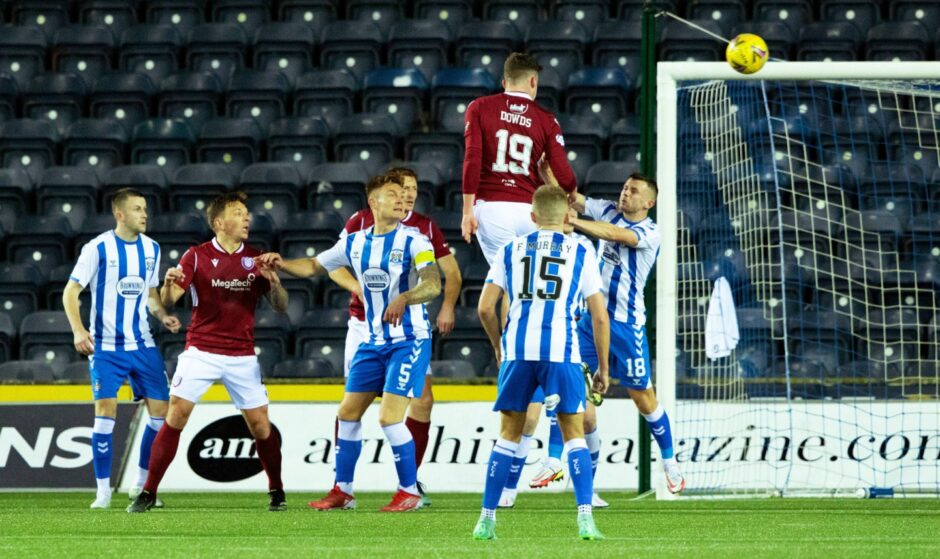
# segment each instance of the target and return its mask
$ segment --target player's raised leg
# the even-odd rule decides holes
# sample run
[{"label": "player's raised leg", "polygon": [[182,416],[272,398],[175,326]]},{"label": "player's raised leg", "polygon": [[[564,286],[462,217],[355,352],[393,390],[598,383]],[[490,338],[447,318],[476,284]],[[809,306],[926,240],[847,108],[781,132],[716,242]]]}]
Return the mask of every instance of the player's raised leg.
[{"label": "player's raised leg", "polygon": [[659,447],[666,479],[667,489],[674,494],[680,493],[686,487],[686,481],[679,470],[674,454],[673,443],[669,418],[665,410],[657,401],[654,390],[650,387],[645,390],[628,390],[629,395],[648,424],[651,432]]}]

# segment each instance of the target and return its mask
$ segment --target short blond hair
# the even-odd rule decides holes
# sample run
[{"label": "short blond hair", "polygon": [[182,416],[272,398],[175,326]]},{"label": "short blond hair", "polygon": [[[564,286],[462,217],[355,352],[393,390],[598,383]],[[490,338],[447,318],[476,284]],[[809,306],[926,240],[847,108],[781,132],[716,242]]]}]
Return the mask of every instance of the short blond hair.
[{"label": "short blond hair", "polygon": [[532,210],[535,215],[538,224],[559,224],[563,222],[568,210],[568,201],[566,192],[560,186],[550,185],[541,185],[534,193],[532,200]]}]

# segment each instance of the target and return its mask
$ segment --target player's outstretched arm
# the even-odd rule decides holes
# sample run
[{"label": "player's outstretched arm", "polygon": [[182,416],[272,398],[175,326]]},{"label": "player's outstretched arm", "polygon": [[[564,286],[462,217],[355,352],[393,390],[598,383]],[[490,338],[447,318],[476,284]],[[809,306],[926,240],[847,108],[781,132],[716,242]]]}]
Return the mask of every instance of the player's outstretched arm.
[{"label": "player's outstretched arm", "polygon": [[383,320],[396,327],[400,324],[405,308],[410,305],[423,304],[438,296],[441,290],[441,283],[440,270],[435,262],[418,270],[419,283],[411,289],[397,296],[386,308]]},{"label": "player's outstretched arm", "polygon": [[633,230],[622,228],[606,222],[585,220],[577,217],[573,218],[569,217],[569,223],[573,226],[575,230],[598,239],[624,244],[631,247],[636,247],[639,243],[639,237]]},{"label": "player's outstretched arm", "polygon": [[284,260],[279,253],[270,252],[259,255],[255,259],[256,263],[263,267],[269,267],[274,269],[283,271],[288,274],[297,277],[305,278],[326,273],[326,271],[315,258],[304,258],[288,260]]},{"label": "player's outstretched arm", "polygon": [[162,323],[166,329],[175,334],[179,331],[181,324],[177,317],[168,313],[161,300],[160,294],[156,288],[150,288],[148,295],[147,305],[151,315],[158,319]]},{"label": "player's outstretched arm", "polygon": [[455,323],[455,307],[457,303],[462,286],[462,275],[458,265],[456,259],[453,255],[448,255],[441,258],[437,261],[444,278],[444,297],[442,306],[438,314],[437,323],[438,330],[441,335],[447,335],[453,330]]},{"label": "player's outstretched arm", "polygon": [[594,378],[594,389],[602,394],[606,393],[609,386],[609,352],[610,342],[609,317],[606,307],[604,296],[599,291],[587,298],[587,306],[591,316],[593,328],[595,345],[599,366]]},{"label": "player's outstretched arm", "polygon": [[185,279],[184,273],[181,269],[173,267],[168,269],[165,275],[164,283],[159,292],[160,297],[160,301],[164,308],[172,307],[186,292],[178,283]]},{"label": "player's outstretched arm", "polygon": [[483,327],[493,348],[497,364],[501,362],[501,347],[500,343],[501,331],[501,321],[496,307],[501,304],[503,289],[493,283],[486,283],[483,288],[478,304],[478,313]]},{"label": "player's outstretched arm", "polygon": [[363,297],[362,287],[357,279],[352,274],[347,267],[341,267],[329,272],[329,276],[332,281],[341,287],[361,298]]},{"label": "player's outstretched arm", "polygon": [[69,280],[63,292],[63,307],[73,333],[73,341],[75,349],[82,355],[90,355],[94,353],[94,341],[88,331],[84,326],[81,320],[79,298],[80,294],[84,288],[78,283],[72,280]]}]

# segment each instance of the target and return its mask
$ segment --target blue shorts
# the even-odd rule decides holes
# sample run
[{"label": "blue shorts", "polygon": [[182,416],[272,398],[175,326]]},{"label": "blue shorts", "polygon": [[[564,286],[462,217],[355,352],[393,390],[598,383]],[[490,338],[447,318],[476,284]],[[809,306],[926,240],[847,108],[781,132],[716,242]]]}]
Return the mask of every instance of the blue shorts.
[{"label": "blue shorts", "polygon": [[540,389],[547,395],[544,399],[546,410],[562,414],[572,414],[584,412],[586,404],[586,388],[579,364],[529,361],[504,361],[501,366],[498,379],[498,392],[493,411],[508,411],[525,412],[536,391]]},{"label": "blue shorts", "polygon": [[128,379],[136,401],[144,398],[165,401],[169,400],[169,386],[164,361],[158,348],[144,348],[131,351],[105,351],[97,350],[89,359],[90,376],[94,400],[115,398],[124,381]]},{"label": "blue shorts", "polygon": [[[612,378],[617,378],[624,387],[635,390],[644,390],[652,387],[650,365],[650,353],[644,325],[638,326],[616,321],[610,321],[610,340],[609,363]],[[582,360],[590,366],[592,370],[597,371],[598,361],[593,336],[593,324],[589,313],[585,313],[579,321],[577,330]]]},{"label": "blue shorts", "polygon": [[411,398],[422,395],[425,375],[429,367],[432,354],[432,343],[430,339],[418,339],[393,344],[375,345],[364,342],[359,346],[351,363],[345,387],[346,392],[385,392]]}]

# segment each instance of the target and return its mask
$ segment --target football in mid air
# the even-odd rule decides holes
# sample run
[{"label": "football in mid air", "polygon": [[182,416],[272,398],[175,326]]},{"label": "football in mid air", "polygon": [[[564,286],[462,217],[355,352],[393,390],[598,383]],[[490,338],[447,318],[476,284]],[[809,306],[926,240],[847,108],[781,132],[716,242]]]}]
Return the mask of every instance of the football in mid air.
[{"label": "football in mid air", "polygon": [[733,69],[742,74],[752,74],[760,70],[766,62],[769,56],[768,48],[764,40],[758,35],[747,33],[742,33],[733,38],[728,44],[726,50],[726,59]]}]

